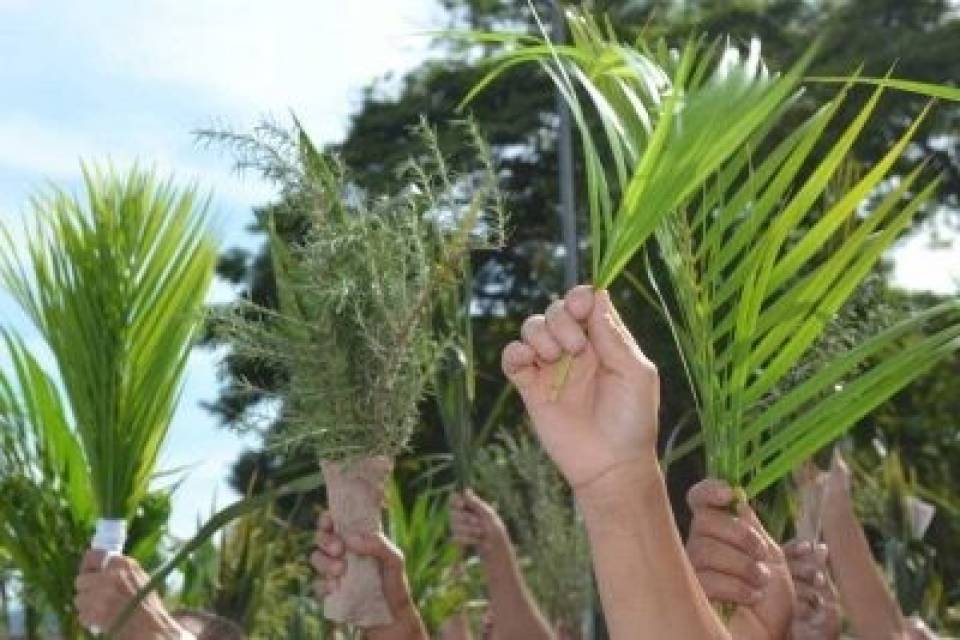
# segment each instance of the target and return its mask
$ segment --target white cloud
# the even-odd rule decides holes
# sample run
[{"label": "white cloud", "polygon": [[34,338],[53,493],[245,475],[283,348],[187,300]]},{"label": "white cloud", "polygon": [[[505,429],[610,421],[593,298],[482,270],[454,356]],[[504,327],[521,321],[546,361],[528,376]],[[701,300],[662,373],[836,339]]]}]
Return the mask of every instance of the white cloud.
[{"label": "white cloud", "polygon": [[87,6],[72,9],[87,30],[100,68],[114,74],[161,82],[184,91],[183,99],[200,99],[229,109],[231,114],[247,118],[266,111],[282,113],[292,107],[317,127],[317,138],[325,140],[339,136],[350,106],[349,94],[386,71],[402,71],[420,62],[427,50],[429,39],[417,34],[436,27],[429,17],[432,0],[400,0],[365,2],[282,0],[266,3],[255,0],[203,0],[186,3],[178,0],[157,0],[113,6],[108,21]]}]

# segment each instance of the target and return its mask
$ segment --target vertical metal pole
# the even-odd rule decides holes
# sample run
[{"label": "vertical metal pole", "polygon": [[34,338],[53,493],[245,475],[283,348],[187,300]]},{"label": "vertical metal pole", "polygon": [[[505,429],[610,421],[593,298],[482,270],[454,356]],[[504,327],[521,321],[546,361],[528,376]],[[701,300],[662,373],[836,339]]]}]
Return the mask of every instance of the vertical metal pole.
[{"label": "vertical metal pole", "polygon": [[[578,259],[579,247],[575,211],[575,202],[571,121],[569,108],[558,90],[556,96],[557,109],[559,117],[558,138],[558,170],[560,198],[559,213],[564,251],[564,286],[567,290],[579,282],[579,272]],[[554,42],[562,44],[566,39],[565,19],[560,0],[551,0],[553,35]]]},{"label": "vertical metal pole", "polygon": [[[558,210],[560,221],[562,242],[564,247],[563,281],[565,290],[575,286],[579,281],[579,247],[576,218],[571,120],[569,109],[562,95],[557,90],[556,101],[559,118],[558,131],[558,172],[560,200]],[[553,41],[562,45],[566,40],[565,18],[560,0],[551,0]],[[594,640],[596,634],[594,621],[595,617],[594,603],[591,596],[584,606],[580,630],[582,640]],[[593,576],[589,566],[584,568],[587,574],[586,580],[592,582]],[[582,521],[578,515],[578,525],[583,526]]]}]

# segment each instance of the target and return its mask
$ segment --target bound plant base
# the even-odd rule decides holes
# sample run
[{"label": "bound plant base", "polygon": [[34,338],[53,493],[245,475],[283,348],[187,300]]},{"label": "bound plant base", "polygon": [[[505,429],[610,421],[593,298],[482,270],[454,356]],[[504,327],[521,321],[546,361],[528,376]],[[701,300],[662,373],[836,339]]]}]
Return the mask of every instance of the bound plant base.
[{"label": "bound plant base", "polygon": [[[382,531],[382,512],[385,495],[385,482],[393,467],[393,461],[385,456],[355,458],[342,461],[323,461],[321,465],[327,488],[329,508],[336,532],[344,538],[357,534],[378,533]],[[348,552],[346,558],[347,568],[337,591],[327,596],[324,601],[324,615],[328,620],[364,627],[380,626],[392,622],[392,615],[383,594],[381,576],[377,561],[371,558],[358,556]]]},{"label": "bound plant base", "polygon": [[[91,544],[92,549],[105,552],[100,569],[105,570],[112,557],[122,555],[126,540],[126,521],[122,519],[101,518],[96,521],[96,528]],[[93,634],[99,636],[103,630],[94,625],[88,629]]]}]

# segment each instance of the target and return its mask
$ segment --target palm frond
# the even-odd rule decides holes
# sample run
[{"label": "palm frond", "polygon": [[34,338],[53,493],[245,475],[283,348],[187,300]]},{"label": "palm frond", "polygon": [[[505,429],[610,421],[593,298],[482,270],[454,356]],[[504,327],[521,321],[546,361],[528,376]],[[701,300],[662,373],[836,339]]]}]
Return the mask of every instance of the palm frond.
[{"label": "palm frond", "polygon": [[[466,101],[504,72],[525,63],[536,63],[552,80],[569,107],[580,134],[586,175],[593,284],[604,289],[611,285],[654,231],[661,220],[702,192],[710,178],[776,121],[794,97],[813,53],[812,48],[789,72],[781,76],[770,74],[761,61],[759,40],[752,41],[746,54],[728,43],[691,38],[681,50],[669,49],[664,42],[625,44],[587,13],[570,11],[567,19],[573,42],[569,46],[554,45],[545,34],[542,39],[503,39],[514,47],[492,60],[493,69],[473,88]],[[595,122],[603,133],[604,146],[595,138]],[[458,37],[474,40],[478,34],[464,33]]]},{"label": "palm frond", "polygon": [[125,174],[84,166],[85,200],[54,187],[35,197],[25,247],[17,246],[7,232],[0,262],[0,280],[35,325],[53,355],[90,472],[99,516],[128,520],[145,493],[179,396],[184,367],[202,318],[202,309],[216,260],[216,248],[206,230],[207,208],[194,187],[179,191],[171,181],[159,182],[151,172],[135,168]]},{"label": "palm frond", "polygon": [[[863,134],[886,88],[946,99],[960,99],[956,88],[901,80],[852,77],[812,79],[843,84],[836,96],[780,138],[773,133],[800,92],[815,46],[783,75],[768,73],[755,40],[745,54],[727,43],[690,39],[680,49],[669,49],[664,42],[624,44],[587,13],[572,12],[567,16],[573,44],[555,47],[548,39],[501,41],[509,47],[477,89],[506,70],[536,61],[564,97],[580,130],[586,179],[594,286],[608,287],[653,234],[665,263],[673,296],[664,296],[648,267],[658,305],[669,323],[688,376],[703,435],[678,447],[672,458],[704,442],[709,472],[756,495],[959,346],[960,315],[956,302],[940,306],[877,335],[785,393],[776,390],[821,335],[832,318],[936,191],[938,180],[924,179],[922,166],[901,177],[893,173],[929,110],[925,108],[881,159],[861,177],[833,193],[855,143]],[[835,141],[825,142],[827,128],[847,101],[848,88],[855,84],[874,84],[873,94]],[[594,137],[601,130],[604,145]]]}]

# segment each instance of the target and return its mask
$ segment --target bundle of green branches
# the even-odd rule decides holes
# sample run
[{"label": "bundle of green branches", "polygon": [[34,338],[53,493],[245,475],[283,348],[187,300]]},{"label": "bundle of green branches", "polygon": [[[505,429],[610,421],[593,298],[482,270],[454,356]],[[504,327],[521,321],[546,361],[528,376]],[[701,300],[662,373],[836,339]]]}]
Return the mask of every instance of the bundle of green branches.
[{"label": "bundle of green branches", "polygon": [[[384,484],[394,456],[403,450],[418,420],[418,403],[424,398],[440,359],[450,343],[452,320],[443,316],[448,292],[462,288],[464,266],[471,250],[499,243],[503,233],[502,212],[495,174],[485,146],[472,123],[455,125],[471,140],[480,164],[459,174],[448,165],[431,128],[422,122],[416,133],[423,139],[423,154],[404,166],[402,177],[407,186],[401,193],[377,198],[362,192],[335,158],[318,151],[297,121],[291,131],[266,123],[252,135],[206,133],[239,149],[241,166],[254,167],[279,182],[285,205],[274,210],[270,226],[272,260],[280,307],[275,311],[243,302],[219,318],[219,326],[235,352],[285,372],[286,381],[279,393],[285,425],[275,445],[312,448],[322,460],[332,515],[340,532],[379,530]],[[376,566],[352,558],[341,588],[325,601],[326,615],[333,620],[367,626],[388,622],[390,614],[382,598]],[[303,233],[291,241],[276,230],[290,226],[293,220]]]},{"label": "bundle of green branches", "polygon": [[55,359],[90,470],[100,518],[128,520],[146,491],[178,398],[184,366],[202,317],[202,307],[212,275],[217,250],[206,230],[206,207],[198,203],[196,189],[180,191],[170,182],[161,183],[149,172],[134,168],[126,174],[83,167],[86,203],[57,188],[34,198],[34,219],[24,248],[6,232],[0,269],[0,280],[39,331]]},{"label": "bundle of green branches", "polygon": [[556,468],[536,442],[525,432],[515,436],[504,434],[496,442],[481,449],[473,461],[477,490],[494,502],[517,543],[529,586],[551,622],[575,637],[580,626],[581,616],[592,601],[592,585],[588,544],[585,531],[576,514],[572,498]]},{"label": "bundle of green branches", "polygon": [[[34,197],[25,240],[17,240],[4,228],[0,269],[0,282],[36,328],[53,357],[62,395],[39,373],[18,369],[21,399],[31,411],[43,438],[58,438],[47,445],[70,453],[71,500],[79,503],[84,498],[80,486],[89,481],[93,504],[75,508],[90,509],[98,521],[93,546],[113,554],[123,551],[128,524],[146,499],[156,463],[177,403],[186,361],[203,318],[202,307],[212,279],[217,250],[208,232],[206,208],[195,188],[179,189],[169,180],[161,183],[152,172],[135,167],[126,172],[83,166],[84,199],[54,187]],[[64,441],[76,435],[80,452]],[[16,358],[17,345],[9,345]]]},{"label": "bundle of green branches", "polygon": [[[573,10],[567,16],[573,43],[555,46],[547,38],[485,33],[466,37],[508,45],[474,93],[509,68],[534,61],[549,75],[566,101],[580,130],[587,181],[594,286],[608,287],[654,233],[672,285],[654,302],[670,323],[693,390],[703,434],[680,450],[704,443],[709,475],[724,479],[753,498],[960,345],[960,303],[951,302],[921,312],[846,351],[771,403],[769,396],[823,332],[827,323],[932,196],[938,179],[924,179],[923,165],[894,180],[893,171],[930,108],[924,110],[878,163],[841,193],[827,194],[887,87],[958,100],[960,89],[899,80],[850,78],[834,98],[807,115],[795,108],[812,50],[783,75],[770,73],[762,62],[758,39],[744,52],[735,46],[693,38],[676,50],[664,42],[621,42],[612,26]],[[827,128],[847,102],[850,85],[861,81],[877,88],[836,140],[826,141]],[[784,137],[773,135],[788,114],[802,116]],[[605,133],[606,150],[594,140],[595,127]]]}]

